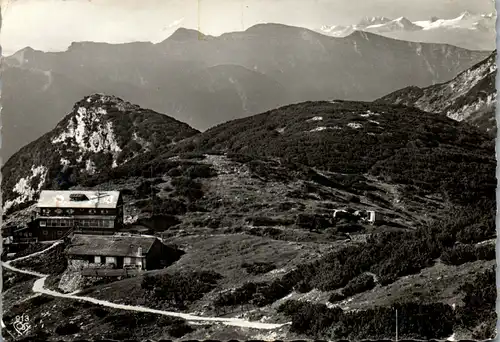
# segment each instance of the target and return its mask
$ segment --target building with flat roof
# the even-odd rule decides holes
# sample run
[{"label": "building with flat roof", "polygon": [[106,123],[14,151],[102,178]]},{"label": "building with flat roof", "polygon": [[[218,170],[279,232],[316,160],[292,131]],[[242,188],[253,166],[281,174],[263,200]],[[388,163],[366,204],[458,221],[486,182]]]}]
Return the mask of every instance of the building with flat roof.
[{"label": "building with flat roof", "polygon": [[56,240],[64,236],[70,231],[77,233],[107,235],[112,234],[123,227],[123,200],[120,191],[85,191],[79,190],[61,191],[43,190],[36,205],[35,221],[39,229],[38,240]]}]

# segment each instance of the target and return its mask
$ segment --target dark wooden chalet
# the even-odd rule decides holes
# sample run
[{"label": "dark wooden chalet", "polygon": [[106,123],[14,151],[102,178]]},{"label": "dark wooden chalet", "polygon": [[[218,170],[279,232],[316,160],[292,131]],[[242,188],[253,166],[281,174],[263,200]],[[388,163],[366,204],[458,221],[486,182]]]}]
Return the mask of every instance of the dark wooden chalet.
[{"label": "dark wooden chalet", "polygon": [[133,236],[135,235],[124,236],[116,235],[112,236],[92,235],[76,234],[72,237],[71,242],[66,251],[69,264],[81,269],[84,275],[92,276],[100,272],[102,276],[111,275],[122,275],[121,270],[134,269],[138,271],[157,269],[164,266],[167,257],[168,249],[158,238],[150,236]]}]

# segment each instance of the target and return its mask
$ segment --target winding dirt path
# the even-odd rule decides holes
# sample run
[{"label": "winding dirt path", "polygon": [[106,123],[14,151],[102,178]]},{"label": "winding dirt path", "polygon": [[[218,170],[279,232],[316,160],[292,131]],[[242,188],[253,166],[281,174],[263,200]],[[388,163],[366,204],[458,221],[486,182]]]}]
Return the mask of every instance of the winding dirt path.
[{"label": "winding dirt path", "polygon": [[38,252],[19,258],[5,262],[2,262],[2,266],[11,271],[34,276],[39,278],[35,282],[32,288],[33,293],[44,294],[50,296],[62,298],[89,302],[94,304],[116,309],[139,312],[143,312],[182,318],[189,322],[194,322],[194,321],[207,323],[211,322],[218,323],[222,323],[229,326],[241,327],[266,330],[273,330],[291,323],[278,324],[257,322],[249,321],[237,318],[208,317],[198,316],[190,314],[167,311],[159,310],[141,306],[126,305],[118,304],[85,296],[78,296],[74,294],[65,294],[45,288],[44,286],[48,275],[32,271],[20,269],[11,265],[12,262],[21,261],[46,252],[62,242],[57,242],[48,248]]}]

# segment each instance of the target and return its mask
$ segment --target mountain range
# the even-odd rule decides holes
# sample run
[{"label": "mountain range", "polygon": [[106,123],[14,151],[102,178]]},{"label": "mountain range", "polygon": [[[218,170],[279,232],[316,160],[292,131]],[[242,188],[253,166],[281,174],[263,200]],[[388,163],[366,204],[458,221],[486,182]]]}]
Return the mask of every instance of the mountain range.
[{"label": "mountain range", "polygon": [[496,62],[497,54],[495,50],[488,58],[469,69],[461,73],[450,81],[424,88],[414,87],[408,87],[387,95],[376,101],[415,107],[428,112],[434,112],[442,114],[459,121],[464,121],[479,127],[484,130],[490,133],[492,137],[496,137],[497,126],[495,118],[495,112],[497,100],[497,93],[495,81],[497,70],[497,66]]},{"label": "mountain range", "polygon": [[387,37],[409,41],[438,43],[449,44],[473,50],[486,50],[493,51],[496,47],[496,13],[482,14],[478,14],[465,11],[455,18],[449,19],[442,19],[434,17],[428,20],[411,21],[404,17],[393,19],[382,17],[365,17],[359,23],[352,25],[324,25],[316,31],[335,37],[344,37],[356,31],[364,31],[383,35]]},{"label": "mountain range", "polygon": [[216,124],[262,112],[290,103],[338,98],[349,100],[371,101],[389,93],[408,86],[424,87],[446,81],[487,57],[491,52],[473,51],[442,44],[416,43],[397,40],[366,32],[356,31],[343,38],[329,37],[307,29],[276,24],[260,24],[241,32],[226,33],[218,37],[208,36],[193,30],[179,29],[171,36],[158,44],[146,43],[110,44],[87,42],[74,43],[64,52],[44,52],[26,48],[2,60],[2,102],[3,132],[2,157],[5,161],[23,146],[51,130],[64,116],[74,103],[90,93],[111,93],[146,108],[169,115],[199,130],[204,130]]}]

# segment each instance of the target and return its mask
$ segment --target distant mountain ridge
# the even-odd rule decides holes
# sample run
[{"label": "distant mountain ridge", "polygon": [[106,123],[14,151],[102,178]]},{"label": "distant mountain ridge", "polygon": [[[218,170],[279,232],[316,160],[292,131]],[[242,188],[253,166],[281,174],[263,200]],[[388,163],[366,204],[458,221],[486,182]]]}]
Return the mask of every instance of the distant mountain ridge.
[{"label": "distant mountain ridge", "polygon": [[344,38],[333,38],[306,29],[277,24],[259,24],[244,31],[224,34],[218,37],[206,36],[194,30],[180,29],[167,39],[157,44],[140,42],[123,44],[112,44],[85,42],[74,43],[64,52],[46,53],[27,48],[5,59],[3,65],[2,113],[5,138],[1,154],[5,161],[22,146],[45,133],[55,126],[73,104],[89,93],[109,93],[183,121],[202,131],[216,124],[258,113],[291,103],[332,98],[355,100],[372,100],[409,85],[424,86],[447,81],[474,64],[487,57],[488,53],[466,50],[450,46],[399,41],[369,33],[354,33]]},{"label": "distant mountain ridge", "polygon": [[496,136],[496,130],[495,109],[497,101],[497,92],[495,82],[497,70],[497,66],[496,62],[497,52],[495,51],[486,59],[460,74],[450,81],[424,88],[414,87],[408,87],[387,95],[375,101],[379,103],[385,103],[398,104],[415,107],[428,112],[433,112],[440,113],[458,121],[464,121],[480,127],[492,135]]},{"label": "distant mountain ridge", "polygon": [[364,31],[383,35],[392,38],[420,42],[450,44],[473,50],[486,50],[493,51],[496,47],[496,13],[482,14],[476,14],[466,11],[455,18],[449,19],[442,19],[435,17],[428,20],[411,21],[404,17],[393,19],[382,17],[365,17],[359,23],[351,25],[324,25],[316,31],[335,37],[345,37],[355,31]]}]

